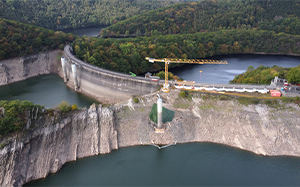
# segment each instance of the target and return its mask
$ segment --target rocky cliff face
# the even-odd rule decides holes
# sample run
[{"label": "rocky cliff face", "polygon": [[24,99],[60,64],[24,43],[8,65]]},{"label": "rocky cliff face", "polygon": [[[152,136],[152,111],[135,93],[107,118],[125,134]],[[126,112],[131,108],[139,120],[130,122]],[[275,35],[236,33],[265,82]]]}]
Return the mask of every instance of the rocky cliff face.
[{"label": "rocky cliff face", "polygon": [[59,50],[55,50],[53,51],[43,52],[36,54],[4,60],[0,61],[0,86],[4,85],[18,81],[24,80],[27,78],[40,75],[54,73],[58,73],[61,68],[60,57],[63,51]]},{"label": "rocky cliff face", "polygon": [[114,113],[111,109],[93,105],[87,110],[81,110],[75,111],[67,116],[56,114],[52,117],[49,116],[40,118],[31,124],[32,129],[13,138],[6,140],[7,144],[4,148],[0,150],[0,163],[1,167],[0,174],[0,186],[20,186],[25,183],[32,180],[45,177],[50,173],[54,173],[60,169],[64,163],[75,160],[79,158],[95,155],[108,153],[113,149],[118,149],[117,138],[117,131],[115,130]]},{"label": "rocky cliff face", "polygon": [[[190,100],[178,97],[179,90],[173,90],[169,93],[159,93],[164,107],[175,111],[174,120],[165,124],[165,133],[155,133],[153,124],[148,117],[153,104],[157,100],[156,93],[141,97],[139,103],[135,103],[131,100],[115,105],[113,109],[93,105],[87,110],[78,110],[66,115],[55,114],[51,116],[43,117],[33,121],[29,130],[9,139],[3,140],[0,143],[7,142],[6,146],[0,150],[0,186],[20,186],[26,182],[36,179],[45,177],[50,173],[58,171],[64,163],[84,157],[100,154],[108,153],[113,149],[128,146],[150,144],[163,144],[197,142],[209,142],[218,143],[242,149],[264,155],[284,155],[300,157],[300,109],[299,104],[287,104],[279,101],[275,107],[264,104],[255,104],[245,105],[240,103],[234,98],[223,100],[217,95],[212,95],[205,93],[195,93]],[[130,107],[122,107],[126,104]]]},{"label": "rocky cliff face", "polygon": [[266,155],[277,155],[300,156],[300,109],[299,104],[283,103],[280,99],[277,105],[273,106],[262,103],[245,105],[240,103],[234,98],[223,100],[219,99],[220,95],[209,94],[201,92],[195,93],[190,100],[178,97],[179,91],[173,90],[169,93],[159,93],[163,101],[163,107],[176,111],[173,121],[165,124],[166,130],[161,134],[154,131],[153,125],[148,118],[153,102],[158,98],[154,95],[141,98],[145,101],[143,103],[133,104],[134,110],[124,110],[117,113],[119,119],[117,127],[118,135],[119,147],[141,144],[169,144],[175,142],[179,143],[196,142],[210,142],[222,144],[253,152],[257,154]]}]

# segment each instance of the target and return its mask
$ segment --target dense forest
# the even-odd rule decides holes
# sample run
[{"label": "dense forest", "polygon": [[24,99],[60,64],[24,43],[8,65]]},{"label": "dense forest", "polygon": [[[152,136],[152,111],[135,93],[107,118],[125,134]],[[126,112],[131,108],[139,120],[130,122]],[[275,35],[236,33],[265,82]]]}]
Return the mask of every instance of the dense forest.
[{"label": "dense forest", "polygon": [[299,54],[300,48],[300,35],[293,35],[282,33],[276,33],[273,31],[266,31],[254,29],[236,29],[232,30],[222,30],[214,32],[206,32],[191,34],[173,35],[146,37],[127,38],[123,39],[85,38],[80,37],[75,40],[72,45],[76,56],[91,64],[104,68],[126,73],[133,72],[137,74],[152,70],[156,70],[163,69],[164,63],[150,63],[145,60],[145,57],[162,58],[172,58],[193,59],[206,58],[218,55],[222,55],[244,53],[252,53],[259,52],[285,54]]},{"label": "dense forest", "polygon": [[229,83],[237,83],[264,84],[270,84],[272,79],[274,79],[276,75],[277,76],[283,79],[287,79],[289,83],[300,83],[300,65],[296,67],[292,68],[285,68],[278,66],[269,67],[261,65],[258,68],[254,69],[253,66],[249,66],[246,72],[242,74],[235,76],[235,78]]},{"label": "dense forest", "polygon": [[33,53],[33,52],[49,50],[50,49],[63,48],[66,42],[72,42],[75,38],[75,36],[71,34],[67,34],[60,31],[54,31],[34,26],[21,23],[0,18],[0,60]]},{"label": "dense forest", "polygon": [[121,35],[130,36],[150,36],[164,34],[183,34],[192,33],[243,28],[241,29],[259,28],[261,30],[273,30],[276,32],[284,32],[290,34],[300,34],[300,0],[289,0],[285,1],[281,0],[247,0],[243,1],[221,0],[210,0],[206,1],[182,3],[163,8],[132,17],[112,25],[107,28],[102,30],[102,37],[113,37]]},{"label": "dense forest", "polygon": [[[66,34],[60,31],[53,31],[38,27],[0,18],[0,60],[17,56],[33,53],[33,52],[58,48],[62,48],[66,42],[71,42],[75,39],[72,45],[76,56],[85,61],[92,64],[103,68],[126,73],[133,72],[137,74],[143,73],[147,71],[156,71],[164,68],[164,64],[160,63],[156,63],[152,64],[146,61],[144,57],[165,58],[172,58],[193,59],[208,58],[218,55],[264,52],[264,53],[289,54],[300,54],[300,35],[291,32],[298,26],[298,15],[300,11],[296,11],[294,7],[298,8],[300,0],[289,1],[279,11],[278,7],[282,1],[256,1],[252,0],[242,1],[231,1],[227,0],[217,1],[207,1],[199,2],[191,2],[174,5],[141,15],[146,19],[146,15],[150,14],[148,19],[155,19],[151,16],[154,12],[160,19],[164,15],[158,13],[172,11],[168,14],[173,15],[174,11],[177,12],[174,18],[176,24],[185,19],[188,14],[193,11],[190,7],[194,7],[197,16],[197,7],[204,11],[203,18],[198,17],[205,27],[203,30],[186,30],[179,27],[179,31],[190,32],[194,34],[168,34],[164,36],[160,35],[157,29],[161,26],[154,21],[150,21],[153,25],[146,27],[155,33],[148,37],[141,37],[117,39],[109,38],[110,39],[83,37],[76,37],[70,34]],[[185,24],[186,28],[193,25],[193,17],[189,17]],[[253,21],[250,25],[242,21],[237,24],[237,19],[250,21],[253,14]],[[64,0],[57,3],[77,3],[77,1]],[[215,18],[221,18],[222,13],[225,19],[211,19],[211,15],[218,16]],[[218,27],[211,26],[221,24],[225,22],[228,26]],[[132,24],[139,23],[133,21],[138,17],[131,17]],[[126,21],[120,21],[119,23],[112,25],[113,27]],[[217,30],[209,32],[203,32],[201,31]],[[84,0],[79,3],[89,2]],[[164,22],[164,27],[169,25]],[[173,28],[171,33],[176,33]],[[205,25],[208,21],[211,25]],[[44,0],[43,2],[53,2]],[[274,10],[269,8],[274,6]],[[8,0],[4,3],[10,3]],[[128,2],[136,2],[133,0]],[[29,1],[33,3],[37,1]],[[125,28],[131,24],[127,24]]]},{"label": "dense forest", "polygon": [[0,17],[46,28],[55,30],[69,28],[77,28],[90,26],[109,25],[133,16],[139,14],[152,10],[171,5],[175,3],[183,2],[186,0],[0,0]]}]

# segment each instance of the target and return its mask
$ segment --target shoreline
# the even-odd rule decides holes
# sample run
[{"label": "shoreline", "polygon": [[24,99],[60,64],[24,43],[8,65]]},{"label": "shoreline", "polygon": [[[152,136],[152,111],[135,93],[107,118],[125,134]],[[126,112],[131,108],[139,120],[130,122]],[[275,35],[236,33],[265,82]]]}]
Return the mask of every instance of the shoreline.
[{"label": "shoreline", "polygon": [[[56,74],[63,79],[63,77],[61,69],[60,59],[58,60],[56,56],[63,51],[61,50],[54,50],[54,51],[38,54],[33,55],[36,60],[40,56],[44,57],[50,54],[51,58],[48,57],[49,62],[47,63],[49,67],[53,67],[52,68],[48,68],[43,74],[50,74],[52,73]],[[79,90],[76,91],[96,100],[101,103],[107,104],[120,105],[127,105],[125,104],[129,100],[116,100],[111,98],[107,98],[103,97],[103,98],[92,95],[79,89]],[[18,63],[27,58],[27,60],[33,58],[29,56],[30,57],[19,57],[12,59],[5,60],[8,61],[12,62],[16,62]],[[65,85],[72,89],[74,89],[74,85],[71,79]],[[31,74],[33,75],[29,75],[26,77],[22,77],[23,79],[22,80],[32,77],[42,75],[42,74]],[[128,144],[124,145],[125,147],[132,146],[140,145],[140,142],[136,142],[132,144]],[[198,141],[199,140],[189,140],[181,143],[187,143],[195,141],[198,142],[202,142],[202,140]],[[231,146],[230,144],[219,142],[211,141],[207,141],[213,143],[218,143],[226,145]],[[259,151],[257,152],[249,150],[250,151],[259,154],[265,155],[265,153]],[[15,79],[13,81],[8,83],[9,84],[16,82],[21,80]],[[164,143],[160,142],[159,144],[167,144],[171,142]],[[245,149],[242,147],[236,147],[238,148]],[[206,142],[206,140],[203,141]],[[180,143],[180,141],[177,142]],[[3,62],[2,60],[1,63]],[[272,155],[274,154],[269,154]],[[293,156],[295,155],[290,155]]]},{"label": "shoreline", "polygon": [[[263,104],[251,105],[246,106],[238,103],[236,99],[222,100],[215,94],[195,93],[191,100],[180,98],[178,90],[173,90],[167,94],[159,91],[152,94],[141,96],[140,103],[132,103],[132,107],[127,107],[125,103],[107,107],[91,105],[89,109],[82,109],[65,114],[56,113],[52,116],[46,116],[38,121],[32,120],[33,129],[22,135],[8,138],[7,144],[0,152],[0,160],[4,165],[6,169],[0,173],[4,178],[0,181],[0,185],[11,186],[19,186],[30,181],[46,177],[51,173],[56,173],[66,162],[75,161],[80,158],[109,153],[116,149],[148,144],[165,145],[173,143],[181,144],[186,143],[214,143],[244,150],[260,155],[269,156],[287,156],[300,157],[300,139],[298,135],[300,131],[300,105],[290,104],[285,104],[283,108],[279,110]],[[156,93],[163,99],[163,106],[176,112],[172,121],[165,123],[166,128],[164,133],[155,133],[153,124],[148,117],[153,104],[157,101]],[[36,162],[28,162],[33,159]]]},{"label": "shoreline", "polygon": [[0,86],[11,84],[20,81],[33,77],[41,75],[50,74],[57,74],[61,76],[61,66],[60,57],[63,53],[63,50],[55,49],[57,50],[42,52],[25,56],[2,60],[0,62]]},{"label": "shoreline", "polygon": [[[11,84],[20,81],[33,77],[41,75],[50,74],[58,74],[63,80],[63,76],[60,57],[64,51],[59,49],[50,51],[38,53],[9,59],[1,60],[0,63],[0,86]],[[124,100],[120,100],[113,98],[107,98],[107,96],[99,97],[80,89],[76,91],[81,93],[98,101],[102,103],[110,103],[115,104]],[[219,56],[242,55],[255,55],[255,54],[259,55],[281,56],[300,57],[300,54],[287,54],[273,53],[257,52],[252,53],[244,53],[224,55],[217,55]],[[72,80],[68,80],[66,84],[69,88],[74,89],[74,84]],[[26,64],[31,64],[30,66],[26,67]],[[20,64],[23,67],[17,68]],[[20,74],[21,71],[24,74]],[[46,63],[43,62],[46,61]]]},{"label": "shoreline", "polygon": [[[163,107],[176,111],[173,121],[165,123],[167,128],[163,134],[155,133],[148,116],[150,112],[151,104],[155,102],[154,94],[150,105],[134,104],[135,111],[131,111],[127,109],[127,111],[118,113],[120,126],[116,126],[117,132],[123,132],[119,136],[119,147],[124,147],[145,144],[152,144],[153,140],[157,144],[166,145],[175,142],[180,143],[203,142],[216,143],[240,149],[249,151],[258,155],[271,156],[291,156],[300,157],[300,146],[296,146],[300,139],[297,135],[300,131],[299,121],[300,107],[294,104],[286,104],[286,107],[278,111],[263,104],[245,106],[240,104],[234,99],[231,101],[225,101],[210,99],[204,101],[201,97],[206,95],[206,93],[197,93],[193,101],[189,101],[179,98],[173,99],[179,92],[173,91],[172,96],[163,93],[159,93],[163,100]],[[135,141],[129,139],[125,136],[126,132],[140,132],[131,136]],[[186,104],[190,106],[186,109],[182,109],[174,107]],[[139,121],[135,121],[129,120],[135,116],[138,116]],[[131,125],[126,124],[130,121]]]}]

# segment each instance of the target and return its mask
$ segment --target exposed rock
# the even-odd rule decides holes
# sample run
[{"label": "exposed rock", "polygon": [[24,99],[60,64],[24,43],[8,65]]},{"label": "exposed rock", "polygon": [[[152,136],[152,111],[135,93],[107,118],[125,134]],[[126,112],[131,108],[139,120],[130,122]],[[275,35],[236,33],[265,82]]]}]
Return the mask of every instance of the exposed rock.
[{"label": "exposed rock", "polygon": [[6,66],[2,63],[0,63],[0,85],[8,84],[7,83],[8,80],[7,79],[8,75]]},{"label": "exposed rock", "polygon": [[57,57],[62,54],[62,50],[53,50],[55,51],[40,52],[40,53],[19,57],[9,59],[0,61],[0,86],[4,85],[18,81],[24,80],[28,78],[40,75],[54,73],[60,74],[61,65],[60,58]]},{"label": "exposed rock", "polygon": [[111,109],[93,105],[87,110],[81,110],[73,112],[67,116],[57,114],[53,117],[48,116],[37,121],[30,125],[35,128],[27,133],[22,133],[10,140],[4,148],[0,150],[0,163],[1,167],[0,174],[0,186],[20,186],[25,183],[32,180],[45,177],[50,173],[55,173],[61,168],[63,164],[69,161],[73,161],[79,158],[95,155],[108,153],[113,149],[118,149],[117,140],[117,134],[115,127],[113,111]]},{"label": "exposed rock", "polygon": [[[209,99],[193,98],[190,102],[186,99],[177,98],[179,92],[174,90],[169,93],[167,98],[164,93],[160,93],[160,96],[166,99],[171,97],[172,99],[164,101],[163,106],[175,111],[175,115],[173,121],[166,124],[166,129],[164,134],[157,134],[155,133],[148,116],[150,112],[152,104],[156,101],[155,94],[152,95],[152,101],[148,95],[146,106],[139,104],[134,104],[135,111],[126,110],[118,112],[118,122],[116,126],[118,134],[119,147],[141,144],[151,144],[153,140],[158,144],[169,144],[175,142],[181,143],[192,142],[210,142],[223,144],[253,152],[257,154],[266,155],[279,155],[300,156],[300,113],[299,106],[295,104],[282,104],[282,108],[271,108],[266,105],[259,104],[246,106],[239,103],[234,99],[226,101],[215,99]],[[181,109],[174,107],[181,103],[185,106],[190,106],[186,109]]]},{"label": "exposed rock", "polygon": [[[147,95],[140,98],[145,102],[131,103],[135,111],[128,108],[128,101],[119,104],[112,109],[93,105],[88,109],[75,111],[67,115],[54,114],[53,118],[49,116],[35,119],[35,111],[32,111],[32,123],[28,133],[22,133],[17,136],[8,138],[0,141],[7,142],[6,146],[0,150],[0,186],[20,186],[24,183],[32,180],[45,177],[50,173],[58,171],[64,163],[84,157],[108,153],[112,150],[128,146],[148,144],[166,144],[196,142],[209,142],[218,143],[254,152],[263,155],[279,155],[300,156],[300,113],[299,106],[295,104],[285,104],[280,108],[270,108],[266,105],[241,105],[235,99],[227,100],[193,98],[192,100],[177,98],[179,91],[173,90],[167,95],[160,93],[161,97],[165,99],[163,106],[176,112],[173,121],[165,124],[166,129],[164,133],[155,133],[153,125],[148,117],[153,104],[157,100],[156,93]],[[181,104],[188,108],[182,109],[178,108]]]}]

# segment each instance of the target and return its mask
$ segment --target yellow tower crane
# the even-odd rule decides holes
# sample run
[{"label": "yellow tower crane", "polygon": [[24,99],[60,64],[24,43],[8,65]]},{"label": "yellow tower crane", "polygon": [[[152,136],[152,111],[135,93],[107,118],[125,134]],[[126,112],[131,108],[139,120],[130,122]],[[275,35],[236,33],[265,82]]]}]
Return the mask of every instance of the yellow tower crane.
[{"label": "yellow tower crane", "polygon": [[165,64],[165,82],[163,87],[163,91],[165,92],[169,92],[168,77],[168,64],[173,63],[182,63],[199,64],[228,64],[227,61],[210,60],[204,59],[184,59],[168,58],[158,59],[147,57],[146,56],[146,60],[153,63],[156,62],[164,62]]}]

